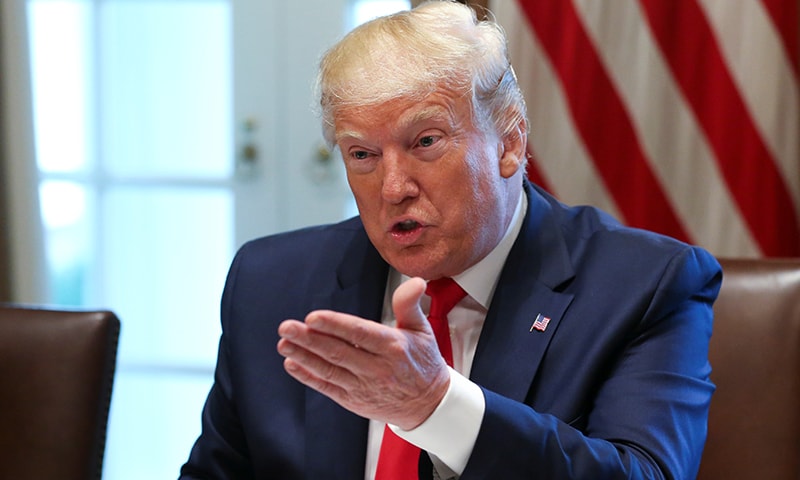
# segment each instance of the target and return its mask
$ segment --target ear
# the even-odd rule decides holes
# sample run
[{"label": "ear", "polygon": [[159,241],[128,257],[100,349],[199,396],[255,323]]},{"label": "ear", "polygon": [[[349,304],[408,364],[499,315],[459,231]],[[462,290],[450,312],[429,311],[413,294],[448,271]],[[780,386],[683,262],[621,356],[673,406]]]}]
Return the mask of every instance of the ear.
[{"label": "ear", "polygon": [[510,178],[520,170],[527,158],[526,152],[527,144],[527,123],[525,119],[521,119],[513,129],[502,138],[502,146],[503,150],[500,156],[499,164],[501,176],[505,178]]}]

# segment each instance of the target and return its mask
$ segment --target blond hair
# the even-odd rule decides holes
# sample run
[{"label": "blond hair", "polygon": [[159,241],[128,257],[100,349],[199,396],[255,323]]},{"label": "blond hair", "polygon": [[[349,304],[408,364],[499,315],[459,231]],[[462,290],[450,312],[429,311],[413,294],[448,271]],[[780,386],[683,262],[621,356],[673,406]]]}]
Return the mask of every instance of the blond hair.
[{"label": "blond hair", "polygon": [[527,125],[525,104],[507,55],[505,34],[500,26],[492,20],[478,21],[472,8],[452,1],[429,1],[414,9],[375,19],[356,28],[325,53],[321,61],[317,83],[324,137],[331,146],[335,143],[334,118],[339,109],[379,104],[395,98],[421,99],[443,87],[470,97],[475,124],[487,127],[493,126],[500,135],[510,134],[523,120]]}]

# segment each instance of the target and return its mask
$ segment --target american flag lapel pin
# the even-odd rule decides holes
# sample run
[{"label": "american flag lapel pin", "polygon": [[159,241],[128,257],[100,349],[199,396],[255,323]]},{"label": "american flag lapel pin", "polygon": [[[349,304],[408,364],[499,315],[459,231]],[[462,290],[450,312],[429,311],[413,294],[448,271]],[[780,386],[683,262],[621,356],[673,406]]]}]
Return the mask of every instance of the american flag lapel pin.
[{"label": "american flag lapel pin", "polygon": [[536,318],[531,327],[529,331],[532,332],[536,330],[544,332],[547,326],[550,321],[550,317],[546,317],[539,313]]}]

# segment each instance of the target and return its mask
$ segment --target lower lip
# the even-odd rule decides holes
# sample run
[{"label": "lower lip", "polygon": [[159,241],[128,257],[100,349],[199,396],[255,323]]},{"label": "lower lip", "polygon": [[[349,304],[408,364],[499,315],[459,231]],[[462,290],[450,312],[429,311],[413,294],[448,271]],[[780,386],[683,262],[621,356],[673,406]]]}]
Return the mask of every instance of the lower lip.
[{"label": "lower lip", "polygon": [[422,226],[409,230],[392,230],[390,233],[390,237],[397,243],[404,246],[411,245],[418,242],[424,231],[424,228]]}]

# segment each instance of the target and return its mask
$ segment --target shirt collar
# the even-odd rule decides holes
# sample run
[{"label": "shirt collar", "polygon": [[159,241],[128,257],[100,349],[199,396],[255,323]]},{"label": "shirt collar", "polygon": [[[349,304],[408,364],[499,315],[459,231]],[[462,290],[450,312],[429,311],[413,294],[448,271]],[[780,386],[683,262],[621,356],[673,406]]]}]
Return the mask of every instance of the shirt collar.
[{"label": "shirt collar", "polygon": [[492,298],[502,269],[510,251],[521,229],[523,220],[527,209],[526,195],[521,193],[512,219],[504,235],[499,243],[487,256],[471,267],[458,275],[454,276],[454,280],[467,292],[469,296],[488,310]]}]

